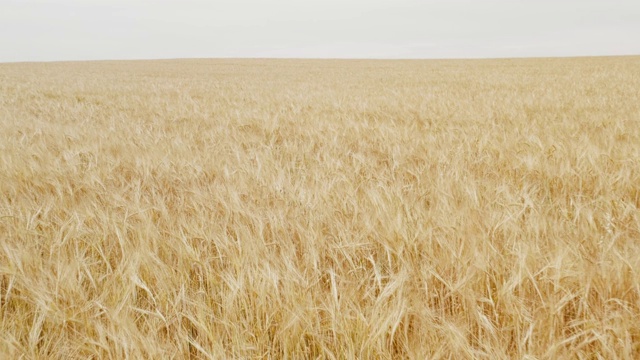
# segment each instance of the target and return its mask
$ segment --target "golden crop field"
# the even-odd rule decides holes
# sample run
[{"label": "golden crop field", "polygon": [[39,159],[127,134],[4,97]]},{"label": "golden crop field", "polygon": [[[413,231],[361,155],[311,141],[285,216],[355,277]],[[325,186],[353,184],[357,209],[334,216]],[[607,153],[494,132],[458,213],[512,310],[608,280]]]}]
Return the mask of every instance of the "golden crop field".
[{"label": "golden crop field", "polygon": [[0,358],[65,359],[218,359],[227,358],[320,359],[640,359],[640,57],[612,58],[394,61],[352,60],[190,60],[0,64]]}]

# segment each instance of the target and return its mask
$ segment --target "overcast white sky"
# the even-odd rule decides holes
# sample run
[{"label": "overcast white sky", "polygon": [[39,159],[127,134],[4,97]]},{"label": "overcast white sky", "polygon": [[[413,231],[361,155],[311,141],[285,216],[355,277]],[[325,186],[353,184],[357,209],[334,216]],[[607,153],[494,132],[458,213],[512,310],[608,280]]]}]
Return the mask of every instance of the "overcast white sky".
[{"label": "overcast white sky", "polygon": [[232,57],[391,58],[438,58],[609,55],[640,54],[640,0],[341,0],[223,0],[127,0],[0,0],[0,62],[66,60]]}]

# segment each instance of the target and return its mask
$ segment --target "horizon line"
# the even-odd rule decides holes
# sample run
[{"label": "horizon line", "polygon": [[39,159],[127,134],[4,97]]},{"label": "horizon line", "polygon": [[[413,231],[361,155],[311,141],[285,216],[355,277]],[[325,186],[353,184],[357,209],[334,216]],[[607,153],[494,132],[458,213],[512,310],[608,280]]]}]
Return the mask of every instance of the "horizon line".
[{"label": "horizon line", "polygon": [[477,60],[515,60],[538,59],[562,59],[585,58],[609,58],[632,57],[639,57],[640,53],[627,54],[603,55],[569,55],[547,56],[499,56],[493,57],[489,56],[485,57],[435,57],[431,58],[427,57],[363,57],[275,57],[245,56],[195,57],[168,57],[146,58],[129,58],[95,59],[68,59],[44,60],[0,61],[0,65],[5,64],[39,64],[62,63],[97,62],[133,62],[156,61],[223,60],[237,60],[241,61],[252,60],[262,60],[313,61],[416,61],[454,61]]}]

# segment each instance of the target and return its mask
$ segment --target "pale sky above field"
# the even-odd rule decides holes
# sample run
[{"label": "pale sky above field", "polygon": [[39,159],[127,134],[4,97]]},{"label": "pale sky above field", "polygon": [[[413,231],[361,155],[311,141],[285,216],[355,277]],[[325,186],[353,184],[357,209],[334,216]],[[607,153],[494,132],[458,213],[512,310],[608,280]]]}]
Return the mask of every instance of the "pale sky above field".
[{"label": "pale sky above field", "polygon": [[187,0],[0,0],[0,62],[67,60],[236,57],[375,58],[441,58],[618,55],[640,54],[640,0],[322,0],[228,0],[223,1]]}]

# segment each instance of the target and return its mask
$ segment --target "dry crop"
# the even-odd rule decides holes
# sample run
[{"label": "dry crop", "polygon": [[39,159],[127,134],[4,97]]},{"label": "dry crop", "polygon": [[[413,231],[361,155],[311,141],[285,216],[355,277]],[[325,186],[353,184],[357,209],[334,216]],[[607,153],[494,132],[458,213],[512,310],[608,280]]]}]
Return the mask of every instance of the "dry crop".
[{"label": "dry crop", "polygon": [[272,358],[639,359],[640,351],[640,57],[618,58],[417,61],[209,60],[0,64],[0,355],[4,358]]}]

